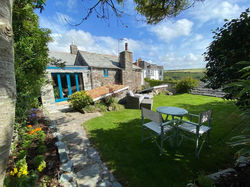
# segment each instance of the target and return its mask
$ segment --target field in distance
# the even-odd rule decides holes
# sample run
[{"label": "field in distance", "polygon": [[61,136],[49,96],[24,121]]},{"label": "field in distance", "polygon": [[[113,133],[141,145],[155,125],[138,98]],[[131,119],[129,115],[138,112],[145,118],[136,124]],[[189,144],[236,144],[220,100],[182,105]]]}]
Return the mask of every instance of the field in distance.
[{"label": "field in distance", "polygon": [[198,69],[185,69],[179,70],[181,69],[177,70],[165,70],[164,73],[164,80],[170,80],[172,79],[176,80],[180,80],[186,77],[190,76],[198,80],[200,80],[204,75],[205,68],[202,68]]}]

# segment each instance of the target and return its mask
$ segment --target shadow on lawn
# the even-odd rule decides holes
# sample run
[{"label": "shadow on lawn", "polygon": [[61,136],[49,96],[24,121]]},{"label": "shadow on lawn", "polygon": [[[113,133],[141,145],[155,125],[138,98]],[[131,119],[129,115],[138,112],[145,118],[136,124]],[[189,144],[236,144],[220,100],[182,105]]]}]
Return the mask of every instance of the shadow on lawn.
[{"label": "shadow on lawn", "polygon": [[95,129],[90,132],[90,140],[100,152],[104,161],[114,170],[116,175],[125,185],[140,186],[182,186],[187,184],[191,179],[195,178],[200,171],[204,171],[207,173],[226,167],[233,159],[232,149],[225,143],[232,134],[232,129],[236,128],[239,121],[239,111],[232,104],[225,102],[212,102],[199,105],[180,104],[176,107],[186,108],[185,109],[192,113],[197,113],[211,109],[213,110],[213,119],[211,137],[212,141],[211,142],[212,148],[208,149],[205,145],[200,155],[200,159],[198,161],[194,155],[194,142],[186,141],[179,147],[171,147],[168,141],[165,142],[165,151],[163,156],[159,156],[159,149],[152,140],[147,140],[142,143],[141,140],[141,133],[142,127],[140,116],[127,122],[116,122],[117,127],[108,129]]}]

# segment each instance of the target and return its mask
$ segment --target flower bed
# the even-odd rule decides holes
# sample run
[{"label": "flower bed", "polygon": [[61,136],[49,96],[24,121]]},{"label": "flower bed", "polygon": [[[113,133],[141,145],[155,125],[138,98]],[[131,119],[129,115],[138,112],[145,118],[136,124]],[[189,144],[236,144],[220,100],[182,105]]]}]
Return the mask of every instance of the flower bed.
[{"label": "flower bed", "polygon": [[26,122],[22,124],[16,124],[16,128],[18,132],[18,136],[17,141],[14,141],[12,145],[12,153],[9,159],[6,175],[5,183],[6,187],[11,186],[45,186],[49,187],[60,186],[58,181],[59,169],[59,164],[60,164],[57,151],[55,144],[57,140],[53,135],[47,125],[48,121],[45,121],[40,110],[32,109],[28,117]]}]

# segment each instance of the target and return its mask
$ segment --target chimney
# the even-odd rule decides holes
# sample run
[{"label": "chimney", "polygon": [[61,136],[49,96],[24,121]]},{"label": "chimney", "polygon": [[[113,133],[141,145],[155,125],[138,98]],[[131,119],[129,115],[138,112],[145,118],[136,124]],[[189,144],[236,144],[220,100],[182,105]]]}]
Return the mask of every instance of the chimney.
[{"label": "chimney", "polygon": [[125,51],[128,51],[128,43],[125,43]]},{"label": "chimney", "polygon": [[125,43],[125,51],[122,51],[119,55],[119,59],[120,67],[126,69],[126,70],[130,69],[132,70],[133,55],[132,52],[128,51],[128,45],[129,44]]},{"label": "chimney", "polygon": [[72,43],[70,46],[70,52],[71,54],[75,54],[76,55],[78,50],[77,46],[73,43],[75,42],[73,40]]}]

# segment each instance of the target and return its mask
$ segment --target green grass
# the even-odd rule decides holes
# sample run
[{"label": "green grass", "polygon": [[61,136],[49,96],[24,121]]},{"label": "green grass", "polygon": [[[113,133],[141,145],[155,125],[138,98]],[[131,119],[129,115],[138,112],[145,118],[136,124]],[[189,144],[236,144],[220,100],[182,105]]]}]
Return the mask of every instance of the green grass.
[{"label": "green grass", "polygon": [[153,110],[160,106],[175,106],[184,108],[191,113],[197,113],[209,109],[213,109],[213,117],[212,130],[210,139],[211,149],[204,147],[200,155],[199,161],[194,157],[194,143],[190,141],[184,141],[180,147],[171,147],[167,141],[165,144],[165,151],[163,156],[159,156],[159,150],[155,143],[150,140],[146,140],[145,142],[141,143],[141,117],[139,110],[124,109],[123,111],[105,113],[104,116],[93,119],[84,124],[88,132],[90,139],[93,144],[99,151],[103,160],[107,163],[108,167],[112,170],[117,178],[123,185],[128,186],[185,186],[199,175],[200,172],[205,173],[215,172],[219,169],[226,168],[233,160],[233,156],[234,150],[225,143],[234,135],[238,133],[242,128],[240,125],[240,113],[233,103],[218,98],[185,94],[172,96],[161,95],[154,97],[154,103]]},{"label": "green grass", "polygon": [[204,75],[204,73],[205,69],[185,69],[183,70],[168,70],[164,71],[164,80],[167,79],[171,78],[175,80],[180,80],[188,76],[190,76],[198,80],[200,80]]}]

